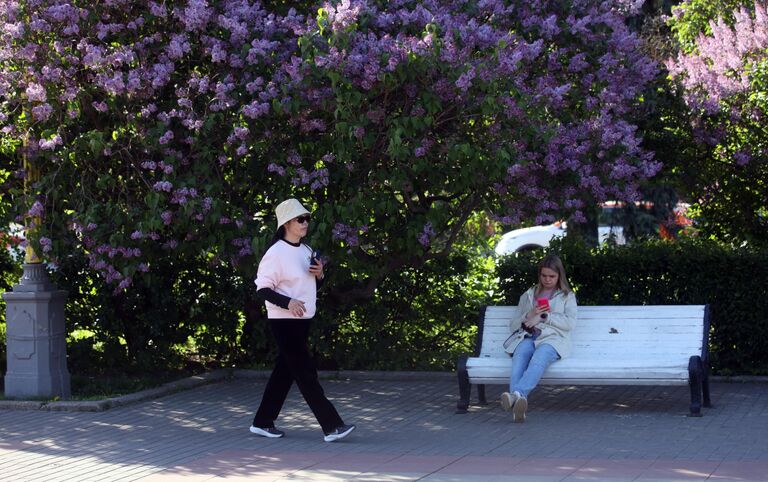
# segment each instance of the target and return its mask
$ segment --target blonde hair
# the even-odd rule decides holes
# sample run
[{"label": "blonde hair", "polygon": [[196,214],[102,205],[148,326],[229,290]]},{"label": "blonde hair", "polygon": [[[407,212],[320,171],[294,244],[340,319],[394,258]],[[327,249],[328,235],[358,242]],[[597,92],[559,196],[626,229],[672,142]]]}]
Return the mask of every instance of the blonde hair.
[{"label": "blonde hair", "polygon": [[537,270],[537,275],[536,294],[540,293],[542,289],[540,282],[540,276],[543,268],[547,268],[556,272],[558,276],[557,288],[567,294],[571,292],[571,289],[567,279],[563,263],[557,255],[547,255],[539,262]]}]

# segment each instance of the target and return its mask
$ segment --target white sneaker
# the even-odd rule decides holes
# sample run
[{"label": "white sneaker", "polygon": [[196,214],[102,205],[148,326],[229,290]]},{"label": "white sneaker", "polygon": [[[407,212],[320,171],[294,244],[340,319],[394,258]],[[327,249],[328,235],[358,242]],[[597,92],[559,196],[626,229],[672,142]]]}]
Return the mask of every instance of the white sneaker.
[{"label": "white sneaker", "polygon": [[517,400],[518,396],[517,392],[510,393],[508,392],[502,392],[500,399],[501,406],[504,411],[510,411],[514,405],[516,400]]},{"label": "white sneaker", "polygon": [[250,426],[250,432],[264,437],[271,438],[277,438],[284,437],[285,433],[273,427],[262,428],[254,426]]},{"label": "white sneaker", "polygon": [[516,398],[516,399],[512,407],[513,417],[513,421],[517,423],[521,423],[525,421],[526,416],[525,413],[527,409],[527,398],[518,392],[516,391],[512,393]]},{"label": "white sneaker", "polygon": [[342,439],[351,433],[356,427],[355,425],[342,425],[331,432],[324,435],[324,442],[331,442]]}]

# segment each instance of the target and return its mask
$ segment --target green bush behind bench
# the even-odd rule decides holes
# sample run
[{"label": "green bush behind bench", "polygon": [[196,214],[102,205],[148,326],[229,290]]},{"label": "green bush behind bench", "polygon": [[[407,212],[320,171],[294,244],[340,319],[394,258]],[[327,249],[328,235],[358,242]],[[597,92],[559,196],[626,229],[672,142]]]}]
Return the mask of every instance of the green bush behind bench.
[{"label": "green bush behind bench", "polygon": [[[710,339],[711,368],[715,374],[768,374],[768,250],[729,247],[709,240],[686,239],[673,242],[652,240],[626,246],[591,249],[569,241],[555,243],[548,251],[560,253],[581,305],[676,304],[710,304],[712,320]],[[505,304],[516,304],[518,295],[535,280],[535,262],[541,255],[541,251],[505,257],[497,268]]]},{"label": "green bush behind bench", "polygon": [[[124,310],[115,312],[111,292],[81,266],[63,262],[54,278],[59,286],[70,291],[67,308],[68,328],[94,330],[96,338],[69,340],[69,370],[76,374],[101,369],[112,371],[146,371],[147,367],[178,368],[179,362],[168,354],[211,361],[222,366],[270,366],[274,350],[259,303],[253,299],[252,281],[231,275],[230,271],[188,261],[188,266],[163,271],[182,273],[154,286],[167,285],[171,288],[138,291],[123,303]],[[515,304],[520,293],[535,280],[535,266],[543,251],[513,255],[494,262],[485,249],[460,249],[447,258],[436,259],[421,268],[404,270],[381,284],[372,300],[352,306],[335,306],[331,299],[322,299],[311,340],[321,369],[398,370],[451,370],[459,354],[472,351],[479,307],[484,304]],[[581,305],[638,304],[712,304],[711,365],[714,374],[768,374],[768,251],[729,247],[712,241],[692,239],[673,242],[648,241],[627,246],[592,249],[570,242],[557,242],[548,250],[562,255]],[[122,333],[127,322],[135,332],[153,334],[155,350],[144,350],[147,359],[129,359]],[[18,279],[20,268],[0,252],[0,290],[9,289]],[[0,301],[0,368],[5,369],[4,312]]]}]

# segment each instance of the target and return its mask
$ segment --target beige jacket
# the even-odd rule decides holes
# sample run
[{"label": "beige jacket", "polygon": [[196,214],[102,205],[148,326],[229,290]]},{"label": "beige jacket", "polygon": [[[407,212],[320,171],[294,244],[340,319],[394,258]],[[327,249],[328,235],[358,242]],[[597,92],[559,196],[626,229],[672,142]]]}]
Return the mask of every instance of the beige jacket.
[{"label": "beige jacket", "polygon": [[[563,359],[569,356],[571,351],[571,331],[575,328],[577,319],[577,303],[575,295],[571,292],[567,294],[558,290],[549,301],[551,311],[546,321],[535,325],[541,330],[541,334],[535,341],[536,348],[543,343],[550,344]],[[509,323],[510,333],[516,331],[522,324],[527,313],[531,310],[535,303],[535,286],[528,290],[520,297],[516,311]]]}]

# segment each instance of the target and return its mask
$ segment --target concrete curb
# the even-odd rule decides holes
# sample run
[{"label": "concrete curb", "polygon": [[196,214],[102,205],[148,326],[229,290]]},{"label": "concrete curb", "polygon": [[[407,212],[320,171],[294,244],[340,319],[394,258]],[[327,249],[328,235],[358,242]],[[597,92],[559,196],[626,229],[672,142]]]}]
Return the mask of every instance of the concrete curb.
[{"label": "concrete curb", "polygon": [[[36,410],[59,411],[78,411],[97,412],[165,396],[173,393],[232,378],[239,379],[268,380],[272,370],[232,369],[221,369],[167,383],[155,388],[140,391],[135,393],[109,398],[103,400],[65,401],[0,400],[0,410]],[[421,381],[456,380],[456,374],[452,372],[424,371],[373,371],[331,370],[329,371],[319,371],[319,378],[325,380],[401,381]],[[768,383],[768,376],[710,376],[710,382],[727,383]]]},{"label": "concrete curb", "polygon": [[11,410],[37,410],[60,411],[78,411],[97,412],[142,401],[162,397],[180,391],[231,378],[231,369],[221,369],[167,383],[157,387],[133,393],[101,400],[72,400],[52,401],[0,400],[0,409]]},{"label": "concrete curb", "polygon": [[768,376],[735,375],[737,376],[710,376],[709,378],[711,382],[730,383],[768,383]]},{"label": "concrete curb", "polygon": [[[343,370],[318,371],[319,378],[325,380],[363,380],[380,381],[385,380],[418,381],[455,380],[457,375],[453,372],[421,371],[365,371]],[[272,370],[263,370],[233,369],[232,374],[233,378],[255,379],[264,380],[268,379]]]}]

